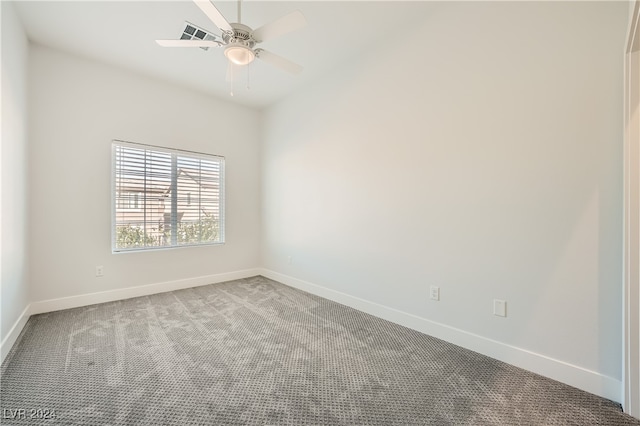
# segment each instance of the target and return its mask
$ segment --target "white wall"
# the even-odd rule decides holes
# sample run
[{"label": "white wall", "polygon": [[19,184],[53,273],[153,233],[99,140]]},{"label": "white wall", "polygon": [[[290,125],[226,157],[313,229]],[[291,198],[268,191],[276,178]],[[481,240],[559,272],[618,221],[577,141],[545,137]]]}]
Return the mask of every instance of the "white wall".
[{"label": "white wall", "polygon": [[636,32],[640,19],[640,1],[629,1],[629,18],[625,51],[625,101],[624,122],[625,126],[624,175],[624,287],[623,297],[624,309],[623,369],[624,399],[622,403],[625,412],[640,419],[640,77],[640,34]]},{"label": "white wall", "polygon": [[[619,396],[621,343],[622,151],[622,58],[628,6],[622,2],[476,2],[443,4],[435,15],[425,17],[423,25],[355,59],[312,87],[302,90],[266,111],[263,156],[263,263],[266,269],[499,342],[544,361],[550,358],[557,366],[585,372],[615,388],[598,393]],[[492,316],[493,298],[508,300],[508,318]],[[441,286],[441,302],[428,301],[428,285]]]},{"label": "white wall", "polygon": [[[0,341],[2,341],[2,359],[6,355],[17,335],[11,335],[10,331],[19,320],[28,303],[27,222],[28,218],[27,203],[28,170],[27,163],[27,86],[28,42],[21,24],[14,11],[12,3],[4,1],[0,3],[2,31],[1,62],[2,66],[1,83],[2,96],[1,113],[1,147],[0,151],[1,163],[1,222],[1,264]],[[23,324],[18,324],[15,330],[19,331]]]},{"label": "white wall", "polygon": [[[255,111],[98,63],[36,45],[30,50],[30,161],[31,301],[39,301],[176,280],[182,280],[255,268],[259,261],[259,156],[260,114]],[[111,139],[117,139],[226,156],[226,241],[224,245],[117,254],[111,254]],[[104,265],[104,278],[95,278],[95,265]]]}]

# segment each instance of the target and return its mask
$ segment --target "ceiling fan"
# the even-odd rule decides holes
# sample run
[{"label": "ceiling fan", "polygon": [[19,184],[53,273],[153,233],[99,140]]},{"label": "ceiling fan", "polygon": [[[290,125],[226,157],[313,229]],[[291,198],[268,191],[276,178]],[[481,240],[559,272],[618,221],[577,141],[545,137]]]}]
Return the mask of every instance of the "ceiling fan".
[{"label": "ceiling fan", "polygon": [[221,36],[213,36],[213,40],[155,40],[159,45],[165,47],[224,47],[224,54],[229,61],[229,71],[235,66],[244,66],[249,64],[257,58],[285,71],[295,74],[302,72],[301,66],[289,60],[261,48],[255,48],[258,44],[278,37],[285,34],[306,27],[307,21],[303,14],[298,10],[290,13],[272,22],[255,29],[241,23],[241,0],[238,1],[238,23],[229,23],[227,20],[210,0],[192,0],[203,12],[221,31]]}]

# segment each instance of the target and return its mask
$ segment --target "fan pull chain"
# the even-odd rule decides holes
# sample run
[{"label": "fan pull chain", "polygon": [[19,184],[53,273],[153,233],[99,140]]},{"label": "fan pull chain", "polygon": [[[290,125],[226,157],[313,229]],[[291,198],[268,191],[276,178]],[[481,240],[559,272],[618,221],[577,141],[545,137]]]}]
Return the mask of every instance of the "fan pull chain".
[{"label": "fan pull chain", "polygon": [[251,64],[248,64],[247,67],[247,84],[246,89],[249,90],[250,90],[250,70]]}]

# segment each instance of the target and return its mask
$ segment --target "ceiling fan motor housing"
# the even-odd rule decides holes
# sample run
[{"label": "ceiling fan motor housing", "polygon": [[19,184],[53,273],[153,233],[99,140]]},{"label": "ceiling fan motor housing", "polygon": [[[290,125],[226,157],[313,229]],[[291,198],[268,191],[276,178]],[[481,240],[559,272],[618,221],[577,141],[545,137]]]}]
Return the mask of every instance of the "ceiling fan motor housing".
[{"label": "ceiling fan motor housing", "polygon": [[242,45],[251,49],[255,46],[256,42],[253,38],[253,30],[249,27],[243,24],[237,23],[230,23],[231,27],[233,28],[233,32],[225,32],[222,34],[222,38],[226,44],[231,44]]}]

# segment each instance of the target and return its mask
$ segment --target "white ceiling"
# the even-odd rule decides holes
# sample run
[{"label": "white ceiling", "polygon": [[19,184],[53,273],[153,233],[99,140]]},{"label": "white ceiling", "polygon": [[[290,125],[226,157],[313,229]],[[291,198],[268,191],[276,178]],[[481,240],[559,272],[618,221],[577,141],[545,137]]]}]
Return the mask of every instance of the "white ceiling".
[{"label": "white ceiling", "polygon": [[[246,90],[246,78],[237,81],[233,98],[230,94],[230,84],[225,81],[227,66],[222,49],[162,48],[155,43],[155,39],[179,39],[185,20],[217,34],[221,33],[191,0],[176,1],[19,1],[14,4],[30,40],[37,43],[133,70],[140,73],[187,86],[240,104],[261,108],[272,104],[324,74],[338,70],[343,62],[350,60],[384,40],[395,39],[402,41],[403,27],[426,19],[434,4],[429,2],[371,1],[243,1],[242,22],[254,29],[296,9],[301,10],[309,23],[308,27],[260,45],[305,67],[301,75],[291,75],[260,61],[255,61],[250,68],[250,90]],[[233,1],[215,1],[216,6],[231,23],[237,20],[237,3]]]}]

